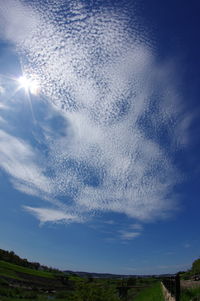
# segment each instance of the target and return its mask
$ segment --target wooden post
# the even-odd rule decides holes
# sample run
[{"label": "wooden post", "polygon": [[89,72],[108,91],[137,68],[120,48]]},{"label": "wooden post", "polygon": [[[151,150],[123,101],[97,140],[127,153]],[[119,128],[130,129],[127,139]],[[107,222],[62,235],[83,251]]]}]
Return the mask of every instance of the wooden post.
[{"label": "wooden post", "polygon": [[180,276],[178,273],[175,278],[175,283],[176,289],[175,293],[176,291],[175,298],[176,296],[176,301],[180,301]]},{"label": "wooden post", "polygon": [[119,291],[119,295],[120,299],[126,301],[127,299],[127,293],[129,288],[124,286],[120,286],[122,287],[117,287],[118,291]]}]

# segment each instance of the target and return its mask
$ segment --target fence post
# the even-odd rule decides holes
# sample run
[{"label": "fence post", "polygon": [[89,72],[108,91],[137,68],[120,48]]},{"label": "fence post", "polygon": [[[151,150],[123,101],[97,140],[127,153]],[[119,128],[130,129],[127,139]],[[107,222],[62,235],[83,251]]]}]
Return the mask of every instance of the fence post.
[{"label": "fence post", "polygon": [[175,283],[176,291],[175,289],[176,295],[176,301],[180,301],[180,277],[179,273],[178,273],[175,278]]}]

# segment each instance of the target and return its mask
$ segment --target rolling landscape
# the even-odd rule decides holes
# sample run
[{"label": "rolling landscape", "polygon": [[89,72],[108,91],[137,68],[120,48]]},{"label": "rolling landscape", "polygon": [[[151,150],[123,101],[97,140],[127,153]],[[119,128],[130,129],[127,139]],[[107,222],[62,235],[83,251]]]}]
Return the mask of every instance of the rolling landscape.
[{"label": "rolling landscape", "polygon": [[[89,301],[118,301],[122,300],[131,301],[162,301],[167,300],[162,286],[166,279],[172,279],[174,275],[149,275],[144,276],[130,275],[121,275],[66,271],[62,271],[44,266],[36,262],[30,262],[17,256],[12,250],[11,252],[0,249],[0,300],[4,301],[33,300],[48,300]],[[180,301],[188,301],[192,300],[196,301],[200,299],[200,258],[193,263],[192,267],[188,272],[179,272],[181,286]],[[170,295],[176,298],[176,293]]]}]

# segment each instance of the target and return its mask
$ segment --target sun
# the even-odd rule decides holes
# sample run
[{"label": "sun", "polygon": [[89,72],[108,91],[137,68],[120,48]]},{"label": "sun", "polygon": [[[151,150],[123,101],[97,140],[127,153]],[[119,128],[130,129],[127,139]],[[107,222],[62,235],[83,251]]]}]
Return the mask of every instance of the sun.
[{"label": "sun", "polygon": [[39,94],[40,88],[38,81],[34,79],[28,78],[26,76],[22,76],[18,78],[19,87],[21,90],[21,88],[25,90],[28,93],[35,94],[35,95]]}]

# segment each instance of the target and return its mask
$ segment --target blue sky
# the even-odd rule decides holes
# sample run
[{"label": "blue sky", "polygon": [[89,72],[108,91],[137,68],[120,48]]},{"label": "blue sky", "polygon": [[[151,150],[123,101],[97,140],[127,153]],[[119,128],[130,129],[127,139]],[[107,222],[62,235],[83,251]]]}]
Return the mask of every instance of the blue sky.
[{"label": "blue sky", "polygon": [[62,269],[130,274],[159,274],[188,269],[194,259],[199,257],[200,242],[199,237],[200,220],[199,189],[199,71],[200,67],[198,33],[199,26],[197,1],[170,1],[166,3],[143,1],[29,1],[9,0],[1,2],[0,13],[0,199],[0,247],[14,251],[23,257]]}]

